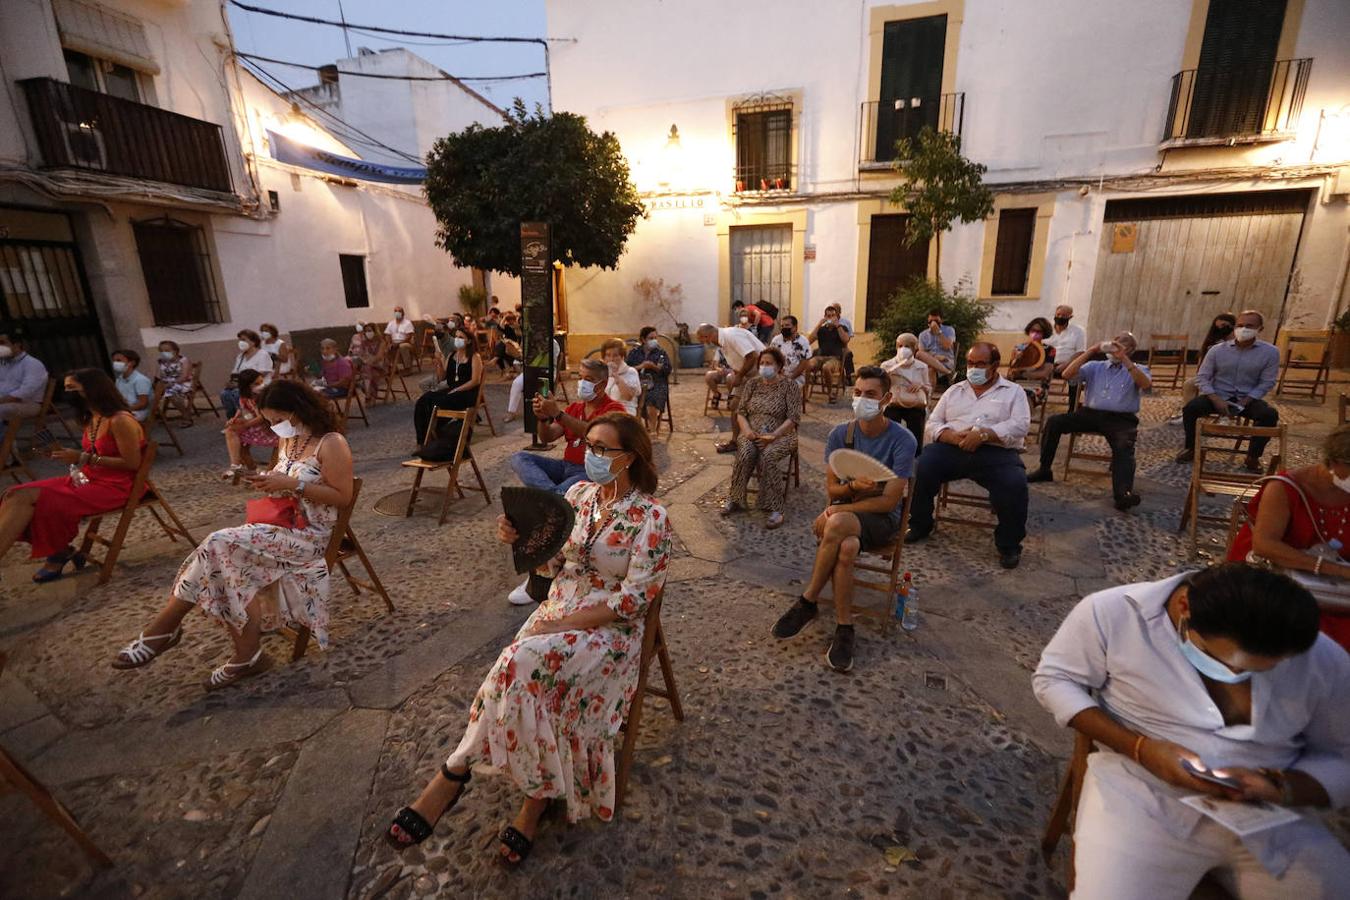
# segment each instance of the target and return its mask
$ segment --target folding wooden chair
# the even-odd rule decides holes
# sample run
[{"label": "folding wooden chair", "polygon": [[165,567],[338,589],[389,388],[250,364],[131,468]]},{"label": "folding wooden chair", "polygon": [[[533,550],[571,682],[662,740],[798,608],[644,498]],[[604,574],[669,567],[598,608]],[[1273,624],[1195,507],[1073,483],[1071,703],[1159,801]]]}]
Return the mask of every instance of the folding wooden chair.
[{"label": "folding wooden chair", "polygon": [[[659,434],[663,423],[667,424],[667,433],[672,435],[674,431],[673,420],[673,407],[672,398],[668,395],[665,409],[661,411],[658,416],[655,429],[652,433],[653,436]],[[644,409],[648,389],[644,386],[639,397],[638,406],[639,413]],[[647,421],[643,418],[644,423]]]},{"label": "folding wooden chair", "polygon": [[[941,488],[935,504],[934,517],[935,524],[939,521],[989,528],[994,528],[997,524],[996,515],[987,493],[982,494],[956,491],[951,488],[952,482],[944,482]],[[989,518],[969,518],[949,512],[950,507],[985,510],[989,513]]]},{"label": "folding wooden chair", "polygon": [[[1227,524],[1229,516],[1202,513],[1200,505],[1200,497],[1227,496],[1247,500],[1259,489],[1258,480],[1276,471],[1285,457],[1286,426],[1282,424],[1270,427],[1225,424],[1208,419],[1201,419],[1197,424],[1197,432],[1192,463],[1192,477],[1181,515],[1179,532],[1188,532],[1190,558],[1198,554],[1198,527],[1200,522],[1222,525]],[[1276,441],[1277,449],[1264,472],[1255,473],[1233,469],[1233,457],[1247,453],[1243,445],[1254,438],[1265,438]]]},{"label": "folding wooden chair", "polygon": [[[211,394],[206,390],[201,380],[201,369],[202,363],[194,360],[191,364],[193,387],[189,402],[193,414],[209,412],[216,418],[220,418],[220,413]],[[206,409],[198,406],[199,398],[203,399],[206,404]]]},{"label": "folding wooden chair", "polygon": [[[405,375],[410,373],[408,369],[400,365],[398,357],[398,345],[391,344],[386,353],[386,372],[382,375],[372,374],[372,378],[383,379],[385,392],[387,390],[387,398],[390,402],[394,401],[397,394],[401,392],[404,397],[411,400],[410,392],[405,379]],[[386,399],[377,393],[381,400]],[[396,387],[395,378],[398,383]]]},{"label": "folding wooden chair", "polygon": [[[1107,452],[1103,453],[1098,450],[1083,450],[1077,444],[1079,438],[1094,438],[1098,441],[1106,440],[1100,435],[1071,433],[1069,436],[1068,449],[1063,465],[1061,479],[1066,482],[1072,472],[1085,475],[1110,477],[1109,466],[1113,457],[1108,445]],[[1106,470],[1097,465],[1086,467],[1073,465],[1076,461],[1107,465]]]},{"label": "folding wooden chair", "polygon": [[[79,825],[67,809],[59,802],[48,788],[29,773],[25,767],[0,746],[0,779],[9,783],[19,792],[27,796],[34,805],[51,821],[67,833],[94,864],[101,868],[111,868],[113,864],[111,859],[102,851]],[[6,658],[5,653],[0,653],[0,675],[5,668]]]},{"label": "folding wooden chair", "polygon": [[[800,465],[799,446],[794,446],[788,460],[787,479],[790,486],[800,487]],[[762,474],[765,459],[761,453],[758,463],[747,482],[747,495],[758,493],[758,481]]]},{"label": "folding wooden chair", "polygon": [[738,399],[735,388],[726,384],[718,384],[709,387],[705,395],[704,416],[711,416],[711,411],[716,411],[720,414],[724,413],[730,416],[735,414],[732,406],[733,400]]},{"label": "folding wooden chair", "polygon": [[[852,607],[853,616],[880,622],[883,635],[888,635],[895,622],[894,613],[894,598],[898,591],[902,574],[902,560],[904,537],[908,527],[912,494],[911,483],[907,484],[901,508],[901,516],[895,540],[890,547],[860,553],[854,563],[854,582],[855,597]],[[856,593],[859,589],[881,592],[884,598],[882,607],[872,607],[859,604],[856,600]],[[858,572],[872,573],[883,577],[874,581],[871,577],[859,577]],[[878,558],[880,562],[872,562],[873,557]]]},{"label": "folding wooden chair", "polygon": [[[158,491],[148,476],[157,453],[157,444],[149,440],[142,455],[141,467],[137,470],[128,500],[121,510],[113,536],[110,540],[99,534],[99,527],[107,513],[90,516],[79,551],[91,562],[100,566],[98,584],[105,584],[111,577],[113,568],[122,549],[126,534],[136,511],[146,508],[172,542],[182,536],[190,546],[196,546],[197,542]],[[96,543],[106,548],[103,559],[99,559],[91,553]]]},{"label": "folding wooden chair", "polygon": [[[464,489],[482,493],[487,505],[491,505],[491,497],[475,459],[466,453],[474,420],[472,408],[467,411],[436,409],[424,437],[424,444],[431,441],[443,421],[453,419],[459,420],[461,425],[454,455],[450,461],[433,462],[416,458],[402,462],[402,466],[414,469],[416,472],[404,517],[411,517],[424,475],[430,471],[446,470],[449,475],[437,525],[443,525],[447,518],[452,498],[465,499]],[[478,485],[460,485],[459,470],[465,462],[470,466]]]},{"label": "folding wooden chair", "polygon": [[[345,434],[349,421],[353,418],[359,419],[368,429],[370,425],[365,408],[356,384],[355,368],[353,365],[353,374],[339,384],[334,386],[345,390],[345,396],[328,398],[338,416],[339,424],[339,430]],[[358,412],[353,416],[351,410],[354,401]]]},{"label": "folding wooden chair", "polygon": [[[359,596],[363,587],[381,598],[390,614],[396,611],[388,593],[349,524],[363,484],[361,477],[354,477],[351,501],[347,506],[340,509],[338,519],[333,528],[325,554],[325,560],[331,572],[335,567],[340,571],[355,594]],[[307,627],[303,626],[296,629],[284,629],[289,634],[293,634],[294,640],[291,661],[297,661],[305,655],[311,634]],[[347,566],[347,561],[354,558],[362,565],[367,575],[364,579],[354,576]]]},{"label": "folding wooden chair", "polygon": [[1075,878],[1072,841],[1077,806],[1087,768],[1088,755],[1096,750],[1092,740],[1081,733],[1076,732],[1074,750],[1068,765],[1041,839],[1041,851],[1043,860],[1049,865],[1061,838],[1067,836],[1070,842],[1065,890],[1072,893]]},{"label": "folding wooden chair", "polygon": [[156,426],[160,426],[167,435],[169,441],[182,458],[184,452],[175,430],[164,416],[166,383],[157,380],[154,389],[154,393],[150,404],[148,417],[143,424],[143,429],[148,441],[153,439],[153,431]]},{"label": "folding wooden chair", "polygon": [[17,447],[17,439],[22,420],[17,418],[7,423],[0,423],[0,477],[9,476],[15,484],[33,480],[34,476],[19,453]]},{"label": "folding wooden chair", "polygon": [[[1284,358],[1275,392],[1276,396],[1300,397],[1320,402],[1326,402],[1329,380],[1329,367],[1331,336],[1329,331],[1314,335],[1288,336]],[[1306,377],[1305,373],[1312,373],[1311,378]]]},{"label": "folding wooden chair", "polygon": [[1347,421],[1347,409],[1350,408],[1350,395],[1341,392],[1338,397],[1338,425],[1344,425]]},{"label": "folding wooden chair", "polygon": [[39,413],[27,420],[32,426],[32,434],[37,435],[48,426],[48,420],[54,417],[69,439],[74,439],[78,438],[78,432],[72,430],[64,415],[60,411],[55,403],[55,396],[58,386],[58,380],[54,378],[49,378]]},{"label": "folding wooden chair", "polygon": [[[638,683],[623,727],[623,741],[616,765],[615,780],[615,814],[619,812],[626,795],[636,742],[640,727],[645,695],[649,694],[666,699],[670,703],[672,714],[677,722],[683,722],[684,716],[660,619],[663,594],[651,602],[645,617],[642,649],[639,661]],[[665,688],[653,687],[648,678],[650,665],[654,657],[659,661]]]},{"label": "folding wooden chair", "polygon": [[1189,338],[1188,334],[1150,334],[1150,344],[1146,362],[1152,378],[1152,389],[1157,390],[1162,388],[1175,389],[1185,382],[1187,370],[1188,342]]},{"label": "folding wooden chair", "polygon": [[479,422],[477,417],[480,413],[486,421],[492,436],[498,436],[492,418],[490,409],[486,401],[485,384],[480,382],[480,386],[474,409],[475,417],[475,423]]},{"label": "folding wooden chair", "polygon": [[825,357],[825,359],[834,360],[838,363],[837,368],[832,367],[831,371],[836,373],[836,385],[832,388],[827,388],[824,379],[823,363],[821,368],[815,368],[806,373],[803,398],[803,403],[809,402],[817,390],[828,400],[831,395],[831,390],[835,392],[835,398],[842,394],[847,386],[847,381],[842,361],[837,360],[833,357]]}]

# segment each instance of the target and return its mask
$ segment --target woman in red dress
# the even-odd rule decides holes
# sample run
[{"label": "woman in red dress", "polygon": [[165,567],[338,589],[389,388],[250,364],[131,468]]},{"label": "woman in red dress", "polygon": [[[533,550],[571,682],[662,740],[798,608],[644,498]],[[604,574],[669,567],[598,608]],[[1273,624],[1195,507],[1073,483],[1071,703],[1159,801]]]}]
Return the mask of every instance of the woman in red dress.
[{"label": "woman in red dress", "polygon": [[39,584],[59,578],[68,561],[82,569],[86,560],[71,546],[83,517],[115,511],[125,506],[141,462],[146,440],[141,426],[131,414],[111,378],[100,370],[90,368],[75,370],[66,376],[64,386],[83,426],[82,451],[60,448],[53,450],[50,457],[72,465],[71,474],[17,485],[7,490],[0,502],[0,557],[18,540],[31,544],[31,558],[45,558],[45,563],[32,577]]},{"label": "woman in red dress", "polygon": [[[1323,444],[1324,462],[1289,472],[1282,471],[1265,483],[1261,491],[1248,503],[1248,520],[1240,529],[1229,548],[1227,558],[1231,561],[1245,561],[1249,553],[1283,568],[1307,572],[1331,578],[1350,579],[1350,492],[1350,425],[1342,425],[1330,434]],[[1350,613],[1324,609],[1321,618],[1321,630],[1350,651]],[[1333,540],[1341,542],[1340,560],[1323,559],[1307,551]]]}]

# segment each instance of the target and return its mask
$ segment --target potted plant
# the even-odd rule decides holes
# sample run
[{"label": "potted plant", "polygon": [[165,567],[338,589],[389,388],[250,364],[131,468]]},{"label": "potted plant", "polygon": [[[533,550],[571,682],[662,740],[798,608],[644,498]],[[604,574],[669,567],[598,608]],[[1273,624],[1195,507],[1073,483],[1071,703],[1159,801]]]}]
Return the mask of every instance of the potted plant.
[{"label": "potted plant", "polygon": [[666,285],[663,279],[646,277],[635,283],[634,289],[643,305],[656,308],[668,317],[676,329],[675,341],[678,346],[678,368],[700,368],[705,364],[706,348],[691,336],[688,324],[678,321],[684,298],[682,284]]},{"label": "potted plant", "polygon": [[1350,308],[1346,308],[1332,323],[1332,332],[1330,340],[1330,367],[1338,369],[1350,368]]}]

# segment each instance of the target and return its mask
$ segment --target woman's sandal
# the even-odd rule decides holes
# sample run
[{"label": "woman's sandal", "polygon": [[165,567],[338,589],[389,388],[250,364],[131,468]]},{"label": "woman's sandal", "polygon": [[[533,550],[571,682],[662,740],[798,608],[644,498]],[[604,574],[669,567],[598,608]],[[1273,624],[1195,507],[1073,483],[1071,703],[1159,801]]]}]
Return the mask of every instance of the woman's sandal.
[{"label": "woman's sandal", "polygon": [[533,846],[533,841],[512,825],[507,825],[501,831],[498,838],[499,842],[509,851],[514,854],[517,858],[513,860],[507,855],[501,855],[502,863],[512,867],[521,865],[527,858]]},{"label": "woman's sandal", "polygon": [[[112,668],[123,670],[136,668],[146,665],[180,642],[182,635],[182,627],[180,626],[170,635],[154,635],[147,637],[143,632],[130,644],[121,650],[112,662]],[[166,639],[168,640],[157,649],[151,648],[147,642]]]},{"label": "woman's sandal", "polygon": [[[434,832],[435,824],[427,822],[425,818],[410,807],[403,807],[397,813],[384,833],[384,840],[398,852],[421,843]],[[452,809],[463,795],[472,775],[471,771],[466,770],[462,775],[456,775],[443,763],[439,773],[450,782],[458,783],[460,787],[455,796],[445,808],[436,822]],[[409,840],[401,840],[399,833],[406,836]]]},{"label": "woman's sandal", "polygon": [[228,687],[239,681],[262,673],[270,668],[272,664],[270,657],[264,655],[261,646],[252,659],[245,663],[227,663],[213,670],[203,684],[205,691],[214,691]]},{"label": "woman's sandal", "polygon": [[66,552],[49,556],[45,558],[46,565],[57,565],[55,570],[44,567],[39,569],[32,577],[32,581],[39,584],[47,583],[61,578],[67,561],[73,563],[76,570],[84,569],[88,562],[87,555],[74,550],[73,546],[68,546]]}]

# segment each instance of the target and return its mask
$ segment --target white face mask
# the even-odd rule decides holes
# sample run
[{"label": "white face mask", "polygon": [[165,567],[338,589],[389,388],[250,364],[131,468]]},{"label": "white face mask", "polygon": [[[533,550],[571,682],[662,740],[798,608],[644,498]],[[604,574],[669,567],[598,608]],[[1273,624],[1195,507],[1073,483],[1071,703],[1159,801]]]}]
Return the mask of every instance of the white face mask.
[{"label": "white face mask", "polygon": [[989,379],[988,372],[982,368],[973,368],[967,370],[967,379],[972,385],[979,386],[983,386]]},{"label": "white face mask", "polygon": [[394,313],[394,317],[397,321],[403,319],[404,315],[405,314],[401,311],[397,311]]},{"label": "white face mask", "polygon": [[125,372],[127,368],[127,363],[124,361],[116,360],[112,362],[112,367],[113,371],[120,374]]},{"label": "white face mask", "polygon": [[299,429],[293,423],[288,420],[283,420],[270,426],[272,431],[279,437],[285,439],[293,438],[299,433]]},{"label": "white face mask", "polygon": [[270,341],[274,339],[275,335],[272,331],[264,330],[260,332],[262,338],[266,341]]},{"label": "white face mask", "polygon": [[172,351],[160,350],[159,355],[160,359],[167,360],[173,360],[175,353]]},{"label": "white face mask", "polygon": [[590,401],[594,399],[596,395],[596,386],[594,382],[582,378],[578,385],[578,393],[580,398],[584,401]]},{"label": "white face mask", "polygon": [[648,339],[646,342],[646,347],[650,350],[654,350],[658,349],[659,345],[658,340],[654,339]]},{"label": "white face mask", "polygon": [[237,343],[238,348],[241,352],[247,352],[252,345],[248,341],[240,339]]},{"label": "white face mask", "polygon": [[8,359],[12,357],[14,353],[13,348],[9,345],[0,345],[0,359]]},{"label": "white face mask", "polygon": [[464,349],[467,343],[465,339],[461,337],[457,337],[453,339],[453,344],[455,348],[460,350]]},{"label": "white face mask", "polygon": [[1333,473],[1331,476],[1333,483],[1337,489],[1350,494],[1350,476],[1343,478],[1337,476]]},{"label": "white face mask", "polygon": [[759,368],[759,373],[762,378],[767,380],[773,378],[777,372],[777,367],[774,365],[761,365]]},{"label": "white face mask", "polygon": [[1234,337],[1240,342],[1244,342],[1252,340],[1256,338],[1258,334],[1258,329],[1249,327],[1239,327],[1234,330]]},{"label": "white face mask", "polygon": [[868,421],[874,419],[880,414],[881,410],[880,402],[875,399],[860,396],[853,399],[852,406],[855,417],[861,420]]},{"label": "white face mask", "polygon": [[913,350],[907,346],[901,346],[898,350],[898,355],[901,361],[908,361],[912,359],[914,355]]},{"label": "white face mask", "polygon": [[324,361],[331,362],[337,358],[336,354],[326,353],[321,355]]},{"label": "white face mask", "polygon": [[375,332],[368,330],[364,332],[365,338],[374,340],[375,336]]}]

